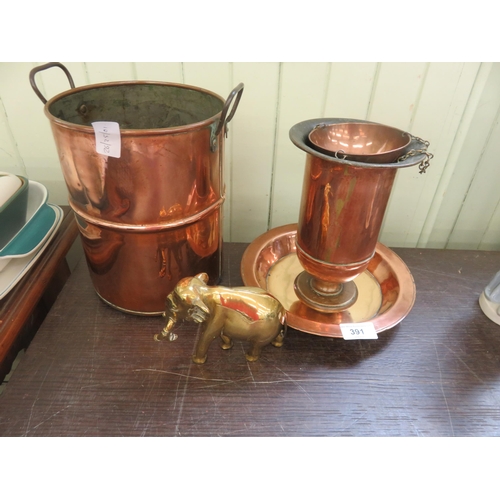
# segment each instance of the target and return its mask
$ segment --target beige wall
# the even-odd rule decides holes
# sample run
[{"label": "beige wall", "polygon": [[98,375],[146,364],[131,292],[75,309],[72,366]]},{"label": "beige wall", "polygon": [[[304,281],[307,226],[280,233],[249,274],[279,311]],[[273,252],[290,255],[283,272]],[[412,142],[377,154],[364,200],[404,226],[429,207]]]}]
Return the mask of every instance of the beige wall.
[{"label": "beige wall", "polygon": [[[356,118],[380,122],[400,128],[429,141],[434,158],[426,175],[419,175],[416,168],[403,169],[398,172],[380,238],[383,243],[392,246],[486,249],[500,250],[500,129],[499,125],[500,93],[500,63],[64,63],[70,70],[77,86],[113,80],[154,80],[180,82],[205,88],[226,97],[239,82],[244,82],[245,90],[237,112],[231,124],[226,149],[225,179],[227,188],[224,230],[225,241],[250,241],[270,228],[297,221],[305,154],[290,142],[288,135],[290,127],[303,120],[322,117]],[[52,203],[67,204],[67,195],[48,121],[43,112],[43,105],[29,86],[28,72],[39,63],[0,63],[0,170],[23,174],[48,186]],[[63,72],[53,69],[37,76],[41,91],[49,98],[69,88]]]}]

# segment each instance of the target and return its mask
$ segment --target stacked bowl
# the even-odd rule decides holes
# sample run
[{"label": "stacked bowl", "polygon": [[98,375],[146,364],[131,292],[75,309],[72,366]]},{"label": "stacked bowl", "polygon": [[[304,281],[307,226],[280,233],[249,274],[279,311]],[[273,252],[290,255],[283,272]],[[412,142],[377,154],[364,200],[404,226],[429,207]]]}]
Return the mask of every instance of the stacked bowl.
[{"label": "stacked bowl", "polygon": [[0,172],[0,301],[8,294],[34,264],[55,234],[63,218],[63,212],[60,207],[48,203],[48,192],[45,186],[38,182],[29,180],[25,177],[5,172]]}]

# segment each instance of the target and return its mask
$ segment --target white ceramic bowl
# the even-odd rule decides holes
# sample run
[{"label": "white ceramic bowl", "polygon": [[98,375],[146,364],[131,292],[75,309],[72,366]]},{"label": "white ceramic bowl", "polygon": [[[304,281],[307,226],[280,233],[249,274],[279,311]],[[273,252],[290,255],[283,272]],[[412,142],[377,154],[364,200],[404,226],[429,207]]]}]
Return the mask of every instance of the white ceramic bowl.
[{"label": "white ceramic bowl", "polygon": [[24,185],[22,179],[15,175],[5,172],[0,172],[0,208],[2,208],[5,203],[9,201],[12,196]]},{"label": "white ceramic bowl", "polygon": [[21,176],[0,172],[0,249],[7,245],[16,233],[22,228],[26,221],[27,205],[29,186],[28,179]]}]

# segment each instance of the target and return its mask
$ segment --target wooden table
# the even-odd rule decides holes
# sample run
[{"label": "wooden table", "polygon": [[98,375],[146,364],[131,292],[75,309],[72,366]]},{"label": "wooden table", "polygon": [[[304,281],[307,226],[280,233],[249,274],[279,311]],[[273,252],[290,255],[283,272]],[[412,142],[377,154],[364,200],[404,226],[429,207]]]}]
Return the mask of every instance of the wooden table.
[{"label": "wooden table", "polygon": [[[417,289],[417,301],[407,318],[392,330],[379,334],[379,340],[351,341],[314,336],[290,329],[283,348],[266,347],[259,361],[250,364],[244,357],[245,345],[237,342],[231,351],[224,351],[213,342],[206,365],[195,365],[189,360],[196,341],[196,328],[188,324],[181,327],[176,342],[155,342],[152,337],[162,329],[163,319],[128,316],[105,305],[94,293],[84,260],[79,264],[56,301],[0,398],[0,436],[496,436],[500,435],[500,327],[485,317],[478,305],[479,295],[500,266],[500,252],[396,249],[413,273]],[[238,266],[246,244],[226,244],[224,262],[224,285],[242,285]]]},{"label": "wooden table", "polygon": [[21,349],[26,348],[54,303],[56,298],[70,274],[70,269],[65,258],[78,234],[78,230],[73,213],[68,206],[63,206],[64,217],[56,235],[33,266],[22,279],[0,302],[0,383],[9,372],[16,356]]}]

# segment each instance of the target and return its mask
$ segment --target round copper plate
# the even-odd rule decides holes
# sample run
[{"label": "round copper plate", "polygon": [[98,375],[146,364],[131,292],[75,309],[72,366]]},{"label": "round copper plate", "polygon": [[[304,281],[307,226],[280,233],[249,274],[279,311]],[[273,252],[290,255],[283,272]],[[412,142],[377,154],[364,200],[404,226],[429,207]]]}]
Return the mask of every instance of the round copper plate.
[{"label": "round copper plate", "polygon": [[245,286],[258,286],[277,296],[287,310],[287,322],[290,327],[311,334],[330,337],[342,337],[340,324],[371,321],[376,331],[381,332],[395,326],[403,320],[411,310],[415,301],[416,290],[413,278],[408,268],[398,255],[381,243],[377,243],[375,254],[366,271],[355,280],[359,291],[358,303],[345,311],[337,313],[324,313],[316,311],[306,306],[297,298],[293,289],[293,281],[301,269],[295,254],[296,250],[295,244],[297,228],[297,224],[290,224],[272,229],[255,239],[245,250],[241,264],[241,274]]}]

